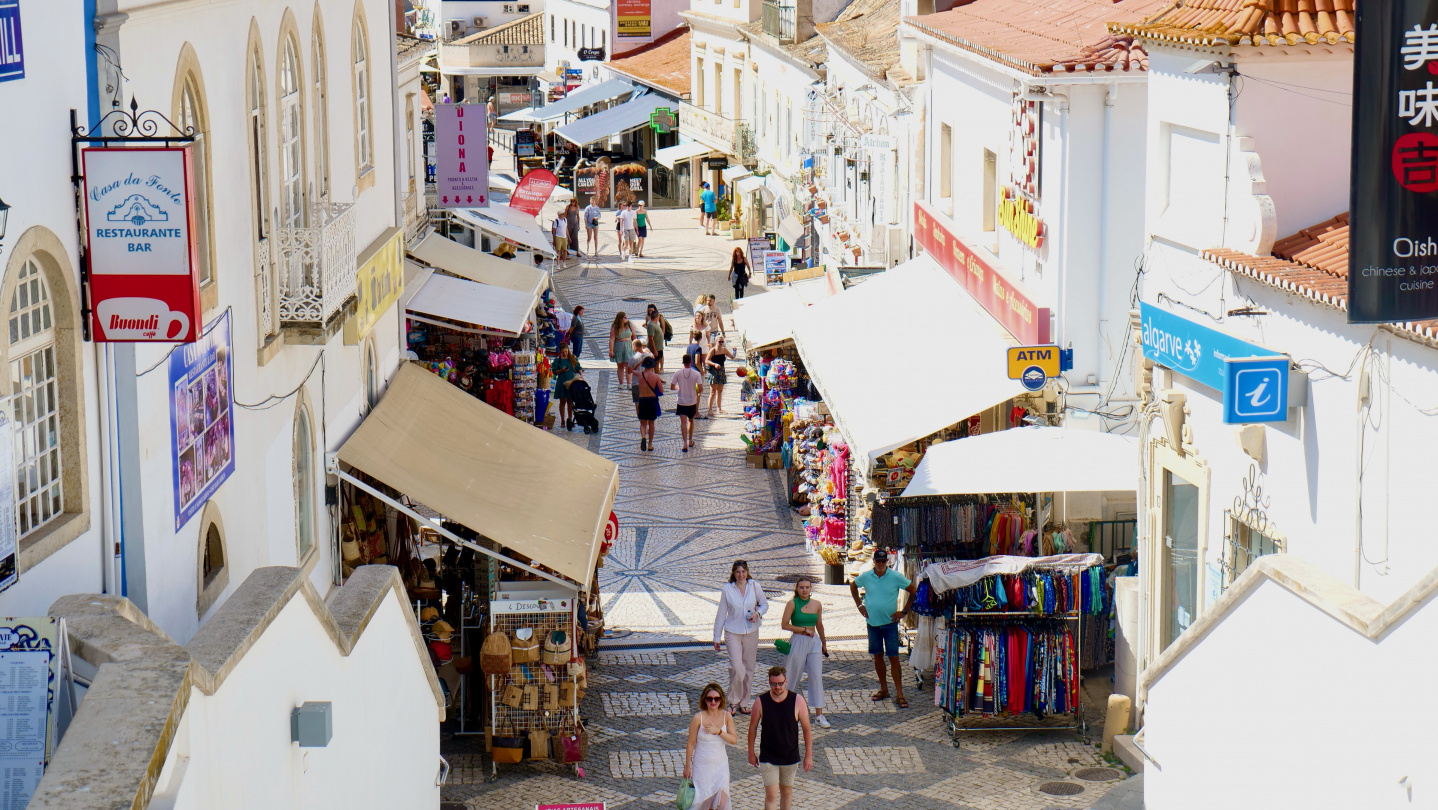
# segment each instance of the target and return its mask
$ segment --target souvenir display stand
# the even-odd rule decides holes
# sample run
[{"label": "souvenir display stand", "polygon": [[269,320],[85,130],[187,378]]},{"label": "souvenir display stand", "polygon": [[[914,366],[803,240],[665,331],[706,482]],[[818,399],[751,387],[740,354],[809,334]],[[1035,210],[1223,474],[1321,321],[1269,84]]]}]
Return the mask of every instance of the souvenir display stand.
[{"label": "souvenir display stand", "polygon": [[782,347],[748,355],[748,364],[741,368],[741,400],[745,403],[742,439],[745,443],[748,466],[754,468],[780,469],[784,464],[785,445],[791,438],[794,405],[809,395],[810,384],[791,342]]},{"label": "souvenir display stand", "polygon": [[537,386],[542,366],[548,363],[535,349],[533,336],[526,334],[519,337],[496,334],[479,334],[469,330],[411,319],[407,335],[408,346],[424,367],[494,407],[531,424],[544,417],[537,411]]}]

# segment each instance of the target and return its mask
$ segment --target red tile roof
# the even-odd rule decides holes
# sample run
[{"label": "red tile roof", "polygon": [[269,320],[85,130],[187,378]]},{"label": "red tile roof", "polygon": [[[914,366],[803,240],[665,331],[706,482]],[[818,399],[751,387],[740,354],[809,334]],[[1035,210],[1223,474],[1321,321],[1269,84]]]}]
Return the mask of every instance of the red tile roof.
[{"label": "red tile roof", "polygon": [[691,81],[690,58],[691,37],[689,28],[674,29],[653,42],[620,54],[615,54],[608,67],[615,72],[661,89],[683,98],[689,96]]},{"label": "red tile roof", "polygon": [[1059,72],[1147,70],[1147,56],[1140,43],[1135,43],[1131,35],[1108,33],[1107,24],[1115,20],[1137,23],[1173,2],[1169,0],[977,0],[945,12],[904,19],[906,27],[1032,74]]},{"label": "red tile roof", "polygon": [[[1272,256],[1261,257],[1226,249],[1212,249],[1201,252],[1203,257],[1225,268],[1333,308],[1346,311],[1347,295],[1349,213],[1345,213],[1275,242]],[[1414,335],[1429,341],[1438,341],[1438,320],[1395,324],[1395,331]]]},{"label": "red tile roof", "polygon": [[1166,8],[1141,22],[1117,21],[1109,23],[1109,31],[1146,39],[1198,45],[1287,45],[1354,42],[1356,0],[1169,0]]},{"label": "red tile roof", "polygon": [[455,45],[483,44],[488,45],[545,45],[543,25],[544,12],[540,11],[484,30],[455,41]]}]

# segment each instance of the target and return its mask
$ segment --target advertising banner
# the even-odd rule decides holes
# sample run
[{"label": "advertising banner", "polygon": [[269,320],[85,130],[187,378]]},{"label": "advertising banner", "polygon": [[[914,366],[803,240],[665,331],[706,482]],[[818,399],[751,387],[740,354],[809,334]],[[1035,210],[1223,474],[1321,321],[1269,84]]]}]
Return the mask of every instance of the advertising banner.
[{"label": "advertising banner", "polygon": [[24,52],[20,13],[19,0],[0,0],[0,82],[24,79]]},{"label": "advertising banner", "polygon": [[436,197],[440,208],[472,208],[488,206],[489,171],[487,149],[487,128],[484,105],[462,104],[440,104],[435,106],[436,184]]},{"label": "advertising banner", "polygon": [[347,344],[354,345],[368,334],[380,317],[402,294],[404,286],[404,234],[400,228],[391,228],[358,258],[356,305],[355,312],[346,324],[345,337]]},{"label": "advertising banner", "polygon": [[537,217],[558,184],[558,179],[553,173],[545,169],[533,169],[526,173],[518,184],[510,200],[510,207],[523,211]]},{"label": "advertising banner", "polygon": [[532,129],[516,130],[514,143],[516,156],[521,157],[533,157],[536,153],[536,134]]},{"label": "advertising banner", "polygon": [[1356,323],[1426,320],[1438,316],[1438,103],[1438,4],[1425,0],[1392,0],[1358,5],[1354,77],[1348,288],[1348,321]]},{"label": "advertising banner", "polygon": [[643,163],[635,162],[616,164],[611,171],[614,181],[614,204],[628,204],[633,205],[639,202],[649,205],[648,176],[648,169]]},{"label": "advertising banner", "polygon": [[197,339],[200,310],[197,280],[190,150],[183,147],[139,147],[131,148],[87,148],[82,150],[85,201],[86,249],[89,264],[94,337],[97,342],[192,342]]},{"label": "advertising banner", "polygon": [[651,19],[651,0],[617,0],[616,14],[617,18],[617,37],[622,38],[652,38]]},{"label": "advertising banner", "polygon": [[577,168],[575,172],[575,195],[580,207],[585,208],[591,202],[601,208],[611,208],[609,189],[610,173],[610,165],[607,157],[602,157],[593,164]]},{"label": "advertising banner", "polygon": [[997,320],[1019,341],[1028,344],[1050,344],[1050,309],[1036,305],[1019,287],[951,232],[923,201],[916,201],[914,213],[915,238],[926,251]]},{"label": "advertising banner", "polygon": [[774,249],[775,245],[769,236],[765,235],[748,237],[749,265],[753,274],[760,274],[764,265],[764,256],[766,252]]},{"label": "advertising banner", "polygon": [[767,285],[771,282],[778,283],[784,281],[784,277],[790,268],[790,262],[787,252],[775,250],[765,250],[764,255],[762,269],[763,274],[762,279],[763,284]]},{"label": "advertising banner", "polygon": [[227,312],[208,326],[203,336],[197,342],[173,351],[169,359],[169,384],[172,400],[172,462],[176,531],[195,516],[235,469],[232,409],[231,315]]},{"label": "advertising banner", "polygon": [[18,582],[18,541],[14,501],[16,479],[13,458],[13,439],[14,423],[6,412],[0,411],[0,592]]},{"label": "advertising banner", "polygon": [[51,617],[0,618],[0,726],[5,732],[0,739],[0,768],[5,773],[4,788],[0,792],[0,810],[24,810],[38,785],[54,746],[55,702],[60,689],[59,656],[59,620]]}]

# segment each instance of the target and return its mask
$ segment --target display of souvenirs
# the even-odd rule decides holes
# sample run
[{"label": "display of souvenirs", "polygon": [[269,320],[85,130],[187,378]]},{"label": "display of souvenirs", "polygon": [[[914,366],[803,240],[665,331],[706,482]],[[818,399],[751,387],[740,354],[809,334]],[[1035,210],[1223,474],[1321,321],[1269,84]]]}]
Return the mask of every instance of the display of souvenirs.
[{"label": "display of souvenirs", "polygon": [[536,310],[538,324],[537,333],[539,345],[546,354],[557,355],[559,346],[560,334],[555,310],[556,305],[552,290],[545,290],[541,296],[540,303]]},{"label": "display of souvenirs", "polygon": [[408,345],[425,368],[493,407],[528,422],[541,418],[536,395],[540,375],[536,354],[528,337],[508,338],[497,336],[483,336],[434,324],[412,322],[407,337]]},{"label": "display of souvenirs", "polygon": [[815,473],[805,472],[804,481],[810,485],[810,513],[805,522],[806,538],[814,545],[846,546],[848,533],[848,495],[850,471],[850,450],[835,427],[829,426],[822,431],[823,448],[818,451],[819,470]]}]

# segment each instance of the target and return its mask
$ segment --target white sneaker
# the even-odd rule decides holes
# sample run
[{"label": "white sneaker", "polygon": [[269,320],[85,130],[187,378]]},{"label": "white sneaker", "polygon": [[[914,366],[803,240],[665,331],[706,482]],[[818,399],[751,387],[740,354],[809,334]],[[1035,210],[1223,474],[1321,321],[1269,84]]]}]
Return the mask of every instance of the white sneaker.
[{"label": "white sneaker", "polygon": [[816,715],[816,722],[819,727],[830,730],[831,726],[825,715]]}]

